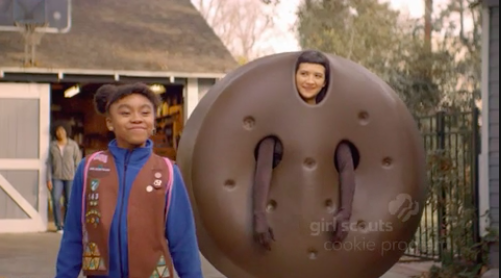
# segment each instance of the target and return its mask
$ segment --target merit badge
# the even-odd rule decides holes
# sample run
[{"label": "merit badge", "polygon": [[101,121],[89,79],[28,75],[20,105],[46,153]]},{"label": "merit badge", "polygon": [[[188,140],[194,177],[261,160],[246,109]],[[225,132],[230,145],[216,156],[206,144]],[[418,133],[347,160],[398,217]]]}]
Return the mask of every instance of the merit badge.
[{"label": "merit badge", "polygon": [[96,206],[98,205],[99,193],[90,193],[88,197],[89,201],[89,205],[92,206]]},{"label": "merit badge", "polygon": [[89,200],[91,200],[95,201],[99,199],[99,193],[90,193],[88,197]]},{"label": "merit badge", "polygon": [[93,243],[89,243],[84,250],[83,261],[82,268],[85,270],[96,270],[105,271],[106,267],[104,263],[104,259],[101,256],[101,254],[97,244]]},{"label": "merit badge", "polygon": [[97,227],[98,223],[99,225],[101,214],[96,210],[90,210],[90,211],[86,213],[86,222],[94,225],[94,227]]},{"label": "merit badge", "polygon": [[105,167],[103,166],[105,165],[100,164],[96,167],[90,167],[89,169],[90,171],[103,172],[110,172],[110,169]]},{"label": "merit badge", "polygon": [[100,164],[96,166],[91,166],[89,167],[89,171],[92,172],[93,177],[100,178],[108,176],[110,173],[111,169],[102,164]]},{"label": "merit badge", "polygon": [[91,189],[92,191],[96,191],[99,186],[99,180],[97,179],[95,179],[91,181]]},{"label": "merit badge", "polygon": [[158,179],[154,181],[153,186],[158,189],[161,188],[162,184],[162,181]]},{"label": "merit badge", "polygon": [[100,154],[96,155],[93,159],[95,161],[100,161],[104,163],[107,163],[108,159],[108,156],[104,154]]}]

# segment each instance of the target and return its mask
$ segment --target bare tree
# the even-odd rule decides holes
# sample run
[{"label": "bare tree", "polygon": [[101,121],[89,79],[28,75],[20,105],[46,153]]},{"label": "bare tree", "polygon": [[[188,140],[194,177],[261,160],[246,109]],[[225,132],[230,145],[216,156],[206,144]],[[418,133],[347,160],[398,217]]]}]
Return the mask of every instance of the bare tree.
[{"label": "bare tree", "polygon": [[259,42],[265,41],[271,35],[274,24],[273,17],[275,5],[271,5],[263,1],[249,0],[191,0],[208,23],[237,60],[243,63],[267,54],[270,50],[266,46],[262,46]]}]

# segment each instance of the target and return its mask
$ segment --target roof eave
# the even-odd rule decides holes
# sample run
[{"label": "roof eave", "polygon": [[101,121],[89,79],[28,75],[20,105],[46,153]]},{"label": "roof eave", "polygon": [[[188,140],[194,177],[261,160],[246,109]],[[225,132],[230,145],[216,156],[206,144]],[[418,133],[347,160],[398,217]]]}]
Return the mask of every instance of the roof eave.
[{"label": "roof eave", "polygon": [[153,71],[139,71],[117,70],[103,70],[81,69],[65,69],[43,68],[6,67],[0,67],[0,80],[5,79],[9,80],[8,76],[15,76],[24,75],[33,77],[37,76],[38,82],[64,82],[66,81],[73,82],[79,79],[94,79],[97,81],[113,82],[126,81],[134,79],[138,80],[143,79],[164,81],[174,83],[175,79],[185,79],[189,78],[206,79],[222,79],[227,73],[207,73],[185,72]]}]

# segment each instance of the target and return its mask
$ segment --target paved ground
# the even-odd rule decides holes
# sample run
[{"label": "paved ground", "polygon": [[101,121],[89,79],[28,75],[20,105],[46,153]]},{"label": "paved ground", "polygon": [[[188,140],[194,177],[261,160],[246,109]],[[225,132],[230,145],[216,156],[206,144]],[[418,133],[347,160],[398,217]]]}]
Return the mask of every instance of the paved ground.
[{"label": "paved ground", "polygon": [[485,273],[482,277],[483,278],[498,278],[500,277],[499,270],[500,269],[493,269]]},{"label": "paved ground", "polygon": [[[24,234],[11,235],[7,234],[0,234],[0,278],[49,278],[54,277],[54,264],[61,235],[50,232],[48,233]],[[429,268],[430,264],[399,264],[381,278],[406,278],[418,275]],[[204,274],[204,278],[225,278],[206,261],[204,260],[203,264]]]}]

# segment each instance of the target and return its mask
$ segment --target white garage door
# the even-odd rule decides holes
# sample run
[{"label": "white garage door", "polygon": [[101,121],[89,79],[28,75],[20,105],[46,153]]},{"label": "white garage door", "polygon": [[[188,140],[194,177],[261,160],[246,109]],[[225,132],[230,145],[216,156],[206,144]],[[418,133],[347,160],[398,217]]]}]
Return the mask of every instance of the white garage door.
[{"label": "white garage door", "polygon": [[49,129],[50,111],[50,84],[0,83],[0,233],[37,232],[47,230],[47,202],[48,194],[45,184],[45,161],[47,156],[50,137]]}]

